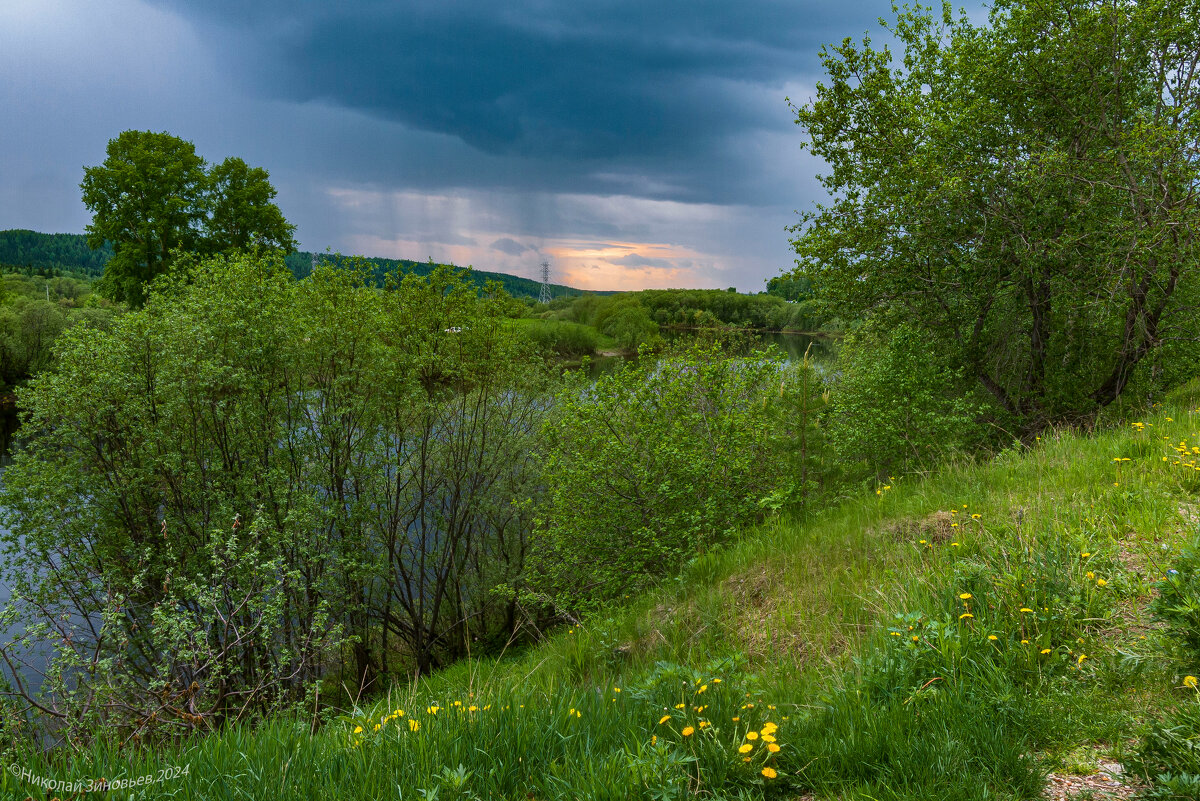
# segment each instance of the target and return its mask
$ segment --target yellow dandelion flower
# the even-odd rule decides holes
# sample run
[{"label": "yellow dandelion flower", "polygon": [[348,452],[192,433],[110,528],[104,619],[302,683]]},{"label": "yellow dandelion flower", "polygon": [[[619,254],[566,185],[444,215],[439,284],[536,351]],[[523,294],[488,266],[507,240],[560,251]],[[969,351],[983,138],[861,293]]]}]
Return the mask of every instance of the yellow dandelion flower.
[{"label": "yellow dandelion flower", "polygon": [[776,770],[770,767],[764,767],[761,772],[763,776],[769,779],[773,779],[777,777],[777,774]]},{"label": "yellow dandelion flower", "polygon": [[1106,586],[1108,582],[1104,579],[1100,579],[1098,580],[1097,581],[1097,586],[1102,587]]},{"label": "yellow dandelion flower", "polygon": [[1046,648],[1040,651],[1040,653],[1044,655],[1047,654],[1051,653],[1051,649],[1047,648]]},{"label": "yellow dandelion flower", "polygon": [[772,753],[777,753],[782,749],[779,745],[773,742],[772,742],[767,745],[769,751]]},{"label": "yellow dandelion flower", "polygon": [[753,748],[753,744],[747,743],[739,747],[738,751],[742,754],[749,753]]},{"label": "yellow dandelion flower", "polygon": [[622,692],[621,688],[619,687],[614,687],[613,690],[615,693],[619,693]]},{"label": "yellow dandelion flower", "polygon": [[1198,682],[1196,676],[1191,675],[1187,675],[1183,680],[1183,685],[1192,688],[1196,688]]},{"label": "yellow dandelion flower", "polygon": [[661,725],[665,723],[670,720],[670,716],[669,715],[665,715],[659,720],[658,724]]},{"label": "yellow dandelion flower", "polygon": [[681,709],[685,708],[686,704],[682,703],[675,705],[674,709]]},{"label": "yellow dandelion flower", "polygon": [[708,721],[700,721],[699,724],[699,728],[703,729],[711,725]]},{"label": "yellow dandelion flower", "polygon": [[758,739],[759,733],[755,731],[749,731],[745,736],[746,739],[752,741]]},{"label": "yellow dandelion flower", "polygon": [[1082,664],[1083,661],[1088,658],[1086,654],[1080,654],[1077,660],[1077,664]]},{"label": "yellow dandelion flower", "polygon": [[1021,642],[1021,644],[1030,644],[1029,640],[1023,639],[1019,642]]},{"label": "yellow dandelion flower", "polygon": [[775,743],[776,739],[771,733],[767,732],[762,732],[762,738],[764,742],[771,743]]},{"label": "yellow dandelion flower", "polygon": [[989,635],[988,638],[990,641],[994,641],[999,640],[997,636],[993,634],[994,635]]},{"label": "yellow dandelion flower", "polygon": [[732,721],[736,722],[740,721],[740,717],[739,717],[736,716],[731,718]]},{"label": "yellow dandelion flower", "polygon": [[778,730],[778,725],[768,721],[763,726],[761,730],[764,733],[773,733]]},{"label": "yellow dandelion flower", "polygon": [[691,726],[687,726],[682,730],[681,734],[686,737],[690,736],[694,733],[695,729]]},{"label": "yellow dandelion flower", "polygon": [[413,719],[409,719],[408,724],[410,731],[417,732],[420,728],[420,721]]},{"label": "yellow dandelion flower", "polygon": [[974,616],[973,614],[968,612],[969,613],[964,613],[959,616],[959,620],[965,619],[968,618],[973,618]]},{"label": "yellow dandelion flower", "polygon": [[704,692],[708,689],[708,685],[706,684],[701,686],[697,692],[697,694],[699,694]]},{"label": "yellow dandelion flower", "polygon": [[963,592],[958,597],[962,600],[968,600],[972,598],[972,594]]},{"label": "yellow dandelion flower", "polygon": [[354,734],[358,734],[363,732],[363,728],[360,726],[356,726],[353,732]]},{"label": "yellow dandelion flower", "polygon": [[1034,611],[1030,608],[1026,607],[1023,607],[1018,610],[1022,613],[1031,613]]}]

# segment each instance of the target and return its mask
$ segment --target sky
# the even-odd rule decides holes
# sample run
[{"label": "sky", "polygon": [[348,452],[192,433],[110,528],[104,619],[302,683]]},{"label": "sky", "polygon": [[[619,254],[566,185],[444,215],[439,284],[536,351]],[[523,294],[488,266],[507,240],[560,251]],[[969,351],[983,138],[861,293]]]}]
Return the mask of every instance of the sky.
[{"label": "sky", "polygon": [[878,30],[878,17],[891,16],[890,2],[781,0],[309,0],[2,0],[0,21],[0,227],[82,233],[91,218],[79,196],[84,167],[103,163],[107,141],[127,129],[165,131],[192,142],[209,163],[234,155],[267,170],[302,249],[443,262],[537,278],[542,260],[550,263],[554,282],[598,291],[670,287],[725,288],[754,292],[794,264],[787,227],[824,195],[816,179],[822,165],[802,150],[804,137],[787,102],[807,103],[821,74],[819,47]]}]

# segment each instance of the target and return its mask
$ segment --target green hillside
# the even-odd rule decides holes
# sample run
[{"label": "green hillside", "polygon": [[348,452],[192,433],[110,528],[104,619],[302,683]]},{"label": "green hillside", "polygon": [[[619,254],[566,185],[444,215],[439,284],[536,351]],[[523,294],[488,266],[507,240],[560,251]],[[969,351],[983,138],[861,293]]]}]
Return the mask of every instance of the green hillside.
[{"label": "green hillside", "polygon": [[[113,253],[111,245],[95,251],[89,248],[84,234],[48,234],[20,229],[0,231],[0,265],[10,271],[51,274],[68,272],[99,276]],[[471,279],[482,288],[488,281],[497,281],[512,297],[537,299],[540,294],[540,282],[503,273],[473,270]],[[425,276],[430,274],[437,265],[425,262],[367,257],[367,261],[373,264],[379,277],[397,271]],[[306,252],[289,254],[285,261],[298,278],[307,275],[315,258],[323,260],[336,259],[344,257]],[[551,285],[555,297],[584,294],[582,290],[562,285]]]},{"label": "green hillside", "polygon": [[[585,625],[562,628],[532,650],[494,660],[468,660],[417,684],[393,689],[388,698],[323,722],[302,716],[231,730],[168,751],[64,753],[61,764],[30,756],[33,775],[135,777],[189,770],[140,790],[139,798],[240,799],[430,798],[509,799],[815,798],[820,799],[1019,799],[1039,797],[1046,782],[1108,787],[1118,782],[1098,774],[1099,766],[1119,763],[1165,787],[1186,785],[1166,774],[1188,767],[1200,728],[1196,637],[1198,561],[1185,550],[1196,540],[1200,423],[1195,384],[1158,409],[1092,436],[1059,430],[984,464],[952,464],[933,477],[899,476],[807,520],[775,518],[695,561],[681,579]],[[0,792],[26,787],[5,776]]]}]

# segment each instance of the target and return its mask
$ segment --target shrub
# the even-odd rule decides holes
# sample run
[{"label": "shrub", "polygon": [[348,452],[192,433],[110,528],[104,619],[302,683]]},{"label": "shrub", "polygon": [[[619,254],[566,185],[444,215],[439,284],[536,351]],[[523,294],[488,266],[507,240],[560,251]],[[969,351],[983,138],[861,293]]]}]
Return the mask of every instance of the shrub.
[{"label": "shrub", "polygon": [[[740,359],[723,354],[717,346],[696,344],[655,364],[646,359],[601,377],[592,388],[578,382],[559,394],[557,412],[547,430],[549,452],[544,476],[548,494],[545,525],[534,543],[536,571],[533,579],[542,599],[552,599],[560,608],[580,611],[678,571],[685,562],[718,543],[759,514],[763,500],[792,484],[779,450],[799,432],[776,426],[780,404],[787,403],[801,373],[786,367],[779,358],[759,354]],[[803,385],[812,393],[816,381]]]}]

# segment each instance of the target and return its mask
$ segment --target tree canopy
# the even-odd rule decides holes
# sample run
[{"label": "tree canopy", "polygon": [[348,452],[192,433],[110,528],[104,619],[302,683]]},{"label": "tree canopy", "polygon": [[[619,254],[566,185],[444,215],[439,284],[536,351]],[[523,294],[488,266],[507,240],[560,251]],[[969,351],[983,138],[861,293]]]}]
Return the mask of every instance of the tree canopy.
[{"label": "tree canopy", "polygon": [[1028,433],[1051,421],[1086,416],[1117,399],[1156,349],[1185,346],[1200,336],[1190,306],[1198,292],[1196,231],[1200,230],[1200,33],[1198,0],[1056,0],[1028,3],[999,0],[984,24],[922,8],[903,12],[889,29],[903,51],[899,64],[888,48],[849,40],[821,52],[827,78],[807,105],[792,107],[810,139],[807,146],[830,167],[820,179],[831,196],[794,225],[797,274],[814,277],[826,310],[889,327],[901,321],[940,338],[939,360],[983,390],[999,414],[1016,418]]},{"label": "tree canopy", "polygon": [[105,162],[99,166],[86,168],[81,186],[84,203],[94,216],[87,228],[88,244],[96,250],[110,242],[115,253],[106,266],[100,289],[113,298],[141,306],[148,283],[169,269],[175,251],[217,252],[256,246],[294,250],[293,229],[273,202],[275,192],[264,169],[250,167],[239,158],[230,158],[208,171],[206,161],[197,154],[193,144],[164,132],[126,131],[108,142]]}]

